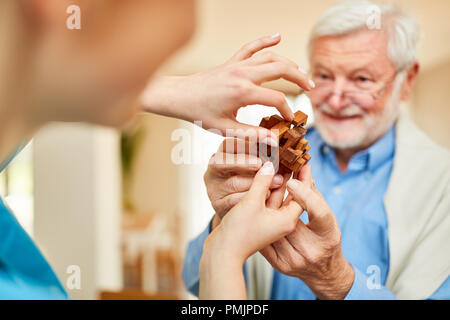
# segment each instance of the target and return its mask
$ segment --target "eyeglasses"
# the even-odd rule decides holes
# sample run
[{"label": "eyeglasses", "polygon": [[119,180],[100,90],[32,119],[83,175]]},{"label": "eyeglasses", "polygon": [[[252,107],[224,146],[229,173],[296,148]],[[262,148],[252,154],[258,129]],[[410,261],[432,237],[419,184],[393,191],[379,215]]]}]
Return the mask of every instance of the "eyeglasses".
[{"label": "eyeglasses", "polygon": [[[359,105],[362,107],[371,107],[375,102],[388,87],[393,83],[397,75],[397,71],[380,89],[376,90],[346,90],[341,93],[337,93],[333,91],[334,87],[333,82],[329,83],[322,83],[319,81],[316,82],[316,87],[309,92],[307,94],[313,104],[321,104],[329,99],[333,96],[336,95],[344,99],[348,99],[351,103]],[[373,87],[379,87],[377,84]]]}]

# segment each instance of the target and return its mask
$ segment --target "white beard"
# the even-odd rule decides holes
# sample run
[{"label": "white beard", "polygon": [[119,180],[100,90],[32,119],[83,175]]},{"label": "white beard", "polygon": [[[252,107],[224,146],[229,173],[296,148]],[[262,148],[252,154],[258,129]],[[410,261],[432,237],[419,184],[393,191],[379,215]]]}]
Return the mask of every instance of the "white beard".
[{"label": "white beard", "polygon": [[406,74],[400,73],[395,80],[393,91],[381,113],[372,115],[368,115],[359,105],[350,105],[338,114],[348,116],[357,115],[362,117],[362,125],[360,130],[347,139],[341,139],[337,133],[341,133],[346,128],[341,125],[334,125],[323,120],[323,116],[321,110],[333,114],[335,111],[329,111],[331,107],[324,103],[314,110],[315,126],[323,139],[327,144],[334,148],[343,150],[348,149],[356,149],[369,146],[385,134],[398,118],[399,112],[400,98],[401,88]]}]

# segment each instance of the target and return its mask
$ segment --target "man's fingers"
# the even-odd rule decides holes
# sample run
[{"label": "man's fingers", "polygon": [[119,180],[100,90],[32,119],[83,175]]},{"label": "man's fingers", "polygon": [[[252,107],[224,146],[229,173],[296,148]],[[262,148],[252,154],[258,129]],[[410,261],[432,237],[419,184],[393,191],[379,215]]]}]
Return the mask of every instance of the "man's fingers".
[{"label": "man's fingers", "polygon": [[293,199],[292,195],[289,193],[286,198],[283,202],[282,207],[287,206]]},{"label": "man's fingers", "polygon": [[329,230],[335,222],[335,218],[334,215],[324,199],[320,196],[304,183],[295,179],[291,179],[286,186],[295,201],[291,201],[291,203],[298,202],[308,213],[309,226],[312,230],[319,233]]},{"label": "man's fingers", "polygon": [[244,176],[234,175],[225,180],[223,184],[222,188],[225,194],[230,194],[238,192],[245,192],[249,190],[253,182],[253,177],[248,176]]},{"label": "man's fingers", "polygon": [[297,178],[299,180],[306,184],[308,187],[312,188],[313,184],[313,179],[311,175],[311,168],[309,164],[305,164],[298,173]]},{"label": "man's fingers", "polygon": [[288,181],[290,177],[290,174],[286,174],[281,178],[283,178],[283,182],[281,186],[275,190],[272,190],[271,196],[270,197],[267,201],[266,206],[270,208],[277,209],[279,209],[283,202],[284,194],[285,196],[286,186]]},{"label": "man's fingers", "polygon": [[255,177],[252,185],[247,195],[250,200],[260,203],[265,207],[266,194],[269,189],[272,182],[273,177],[275,174],[274,165],[269,161],[267,161],[258,172]]},{"label": "man's fingers", "polygon": [[308,228],[303,221],[299,219],[293,232],[286,236],[286,240],[290,243],[292,247],[296,248],[299,251],[307,251],[309,247],[315,246],[312,239],[317,239],[311,234],[315,232]]},{"label": "man's fingers", "polygon": [[232,208],[244,198],[247,193],[248,192],[236,192],[238,193],[234,193],[230,194],[223,198],[217,201],[216,205],[219,216],[222,219],[228,211]]},{"label": "man's fingers", "polygon": [[253,176],[262,166],[262,160],[256,156],[252,155],[244,154],[237,154],[217,152],[211,158],[209,162],[209,168],[220,173],[221,175],[225,176],[231,174],[245,174]]},{"label": "man's fingers", "polygon": [[272,266],[274,267],[276,266],[275,264],[277,260],[277,254],[272,244],[271,244],[259,251]]},{"label": "man's fingers", "polygon": [[249,139],[228,138],[223,140],[218,149],[218,153],[244,154],[255,155],[253,156],[258,156],[258,151],[255,143]]},{"label": "man's fingers", "polygon": [[296,84],[303,89],[307,91],[311,90],[313,87],[313,85],[304,73],[297,68],[287,64],[283,62],[273,62],[249,68],[248,75],[252,81],[256,84],[260,84],[264,82],[275,80],[282,78],[286,80]]},{"label": "man's fingers", "polygon": [[254,54],[259,51],[265,48],[273,46],[280,42],[281,38],[279,34],[275,34],[271,36],[266,36],[246,44],[233,55],[229,62],[235,62],[244,60],[250,58]]},{"label": "man's fingers", "polygon": [[[272,246],[278,256],[279,257],[283,257],[282,260],[285,261],[292,261],[294,256],[297,254],[289,243],[286,238],[283,237],[277,241],[272,244]],[[283,261],[279,261],[280,264]]]},{"label": "man's fingers", "polygon": [[[235,145],[242,150],[249,151],[245,153],[258,154],[258,143],[266,144],[273,147],[278,147],[278,139],[276,135],[270,130],[257,126],[250,125],[239,122],[235,120],[230,119],[228,120],[223,120],[220,124],[219,129],[221,129],[226,136],[231,137],[236,137],[238,141],[243,141],[241,142],[234,142],[234,146]],[[226,152],[232,152],[231,150],[235,149],[231,141],[226,143],[225,142],[225,146]],[[286,105],[289,110],[290,109],[286,101]],[[228,147],[227,143],[230,145]]]},{"label": "man's fingers", "polygon": [[[222,186],[222,190],[227,194],[238,192],[245,192],[250,189],[254,179],[252,176],[233,175],[226,179]],[[283,184],[283,177],[280,175],[275,175],[272,180],[269,188],[270,190],[278,188]]]},{"label": "man's fingers", "polygon": [[[236,121],[237,122],[233,122],[233,126],[237,128],[241,128],[243,135],[239,136],[239,138],[229,138],[224,140],[221,144],[218,149],[218,153],[246,154],[257,156],[261,155],[260,149],[262,146],[257,144],[267,144],[274,143],[273,147],[278,147],[277,136],[271,131],[265,128],[242,124]],[[267,139],[272,139],[275,141],[271,142]],[[219,154],[218,157],[223,157],[224,155]],[[266,150],[261,154],[267,154]],[[251,137],[246,134],[251,134]],[[235,133],[239,135],[239,132]]]}]

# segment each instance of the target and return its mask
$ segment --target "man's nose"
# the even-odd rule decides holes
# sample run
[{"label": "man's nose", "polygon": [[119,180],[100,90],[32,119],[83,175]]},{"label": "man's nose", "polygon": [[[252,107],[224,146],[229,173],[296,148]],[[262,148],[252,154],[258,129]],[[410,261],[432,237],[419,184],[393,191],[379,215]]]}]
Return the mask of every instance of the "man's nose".
[{"label": "man's nose", "polygon": [[331,92],[327,102],[330,107],[336,111],[338,111],[346,107],[348,103],[347,99],[344,96],[344,91],[345,81],[341,80],[336,80],[334,84],[332,92]]}]

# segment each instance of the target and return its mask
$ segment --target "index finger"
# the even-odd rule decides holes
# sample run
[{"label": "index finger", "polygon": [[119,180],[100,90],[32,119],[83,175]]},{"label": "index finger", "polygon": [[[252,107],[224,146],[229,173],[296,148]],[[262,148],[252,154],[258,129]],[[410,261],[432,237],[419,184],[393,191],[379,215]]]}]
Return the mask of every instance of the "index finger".
[{"label": "index finger", "polygon": [[271,36],[266,36],[253,41],[246,44],[240,49],[230,58],[229,62],[235,62],[244,60],[250,58],[254,54],[259,51],[265,48],[273,46],[279,43],[281,39],[280,35],[281,34],[277,33]]},{"label": "index finger", "polygon": [[295,84],[302,88],[304,90],[309,91],[314,88],[315,84],[311,80],[307,78],[306,74],[300,71],[298,68],[284,62],[273,62],[266,64],[260,65],[250,68],[248,75],[252,82],[259,85],[264,82],[275,80],[282,78]]},{"label": "index finger", "polygon": [[219,147],[218,152],[228,153],[235,154],[246,154],[256,156],[258,156],[258,150],[257,146],[256,141],[249,141],[247,138],[246,140],[235,138],[230,138],[224,140]]},{"label": "index finger", "polygon": [[253,176],[260,168],[262,165],[262,160],[256,156],[244,154],[234,154],[218,152],[211,157],[208,166],[209,169],[219,172],[223,175],[227,175],[231,173],[236,174],[236,173],[249,175]]}]

